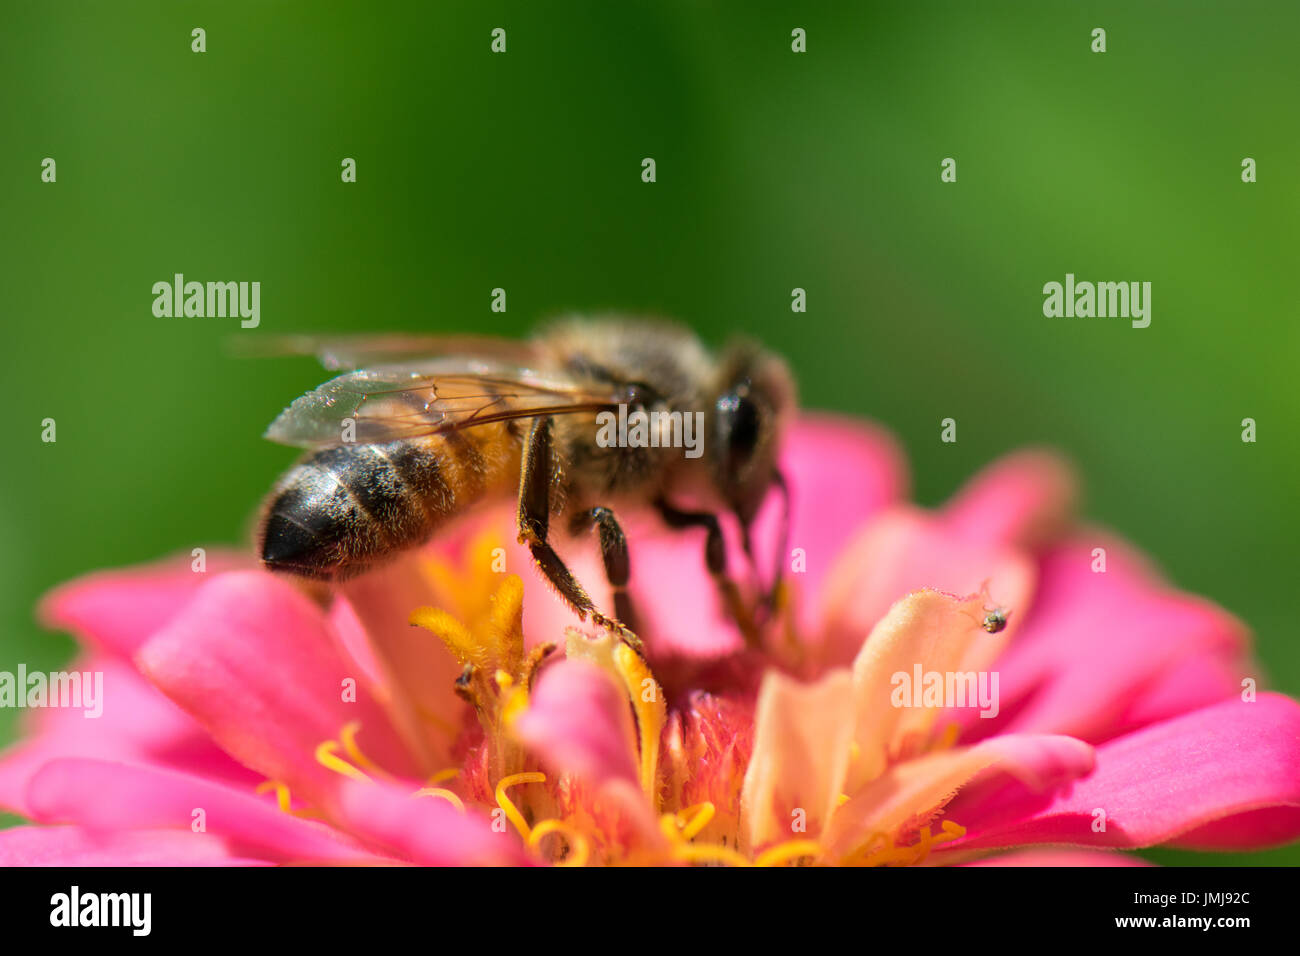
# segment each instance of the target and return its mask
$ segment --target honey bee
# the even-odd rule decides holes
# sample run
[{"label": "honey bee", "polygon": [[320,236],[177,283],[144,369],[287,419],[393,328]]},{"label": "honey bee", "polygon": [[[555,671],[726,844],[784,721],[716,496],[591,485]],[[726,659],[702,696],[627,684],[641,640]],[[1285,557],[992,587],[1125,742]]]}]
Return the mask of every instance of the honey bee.
[{"label": "honey bee", "polygon": [[[778,591],[788,521],[789,492],[775,461],[780,438],[794,405],[794,385],[784,361],[748,342],[737,342],[715,356],[691,332],[673,324],[619,319],[563,321],[522,342],[476,337],[395,337],[360,340],[299,340],[292,351],[315,351],[328,367],[349,370],[294,401],[267,429],[266,438],[311,450],[277,482],[263,506],[257,535],[261,562],[270,570],[334,582],[363,573],[428,540],[453,518],[492,495],[517,494],[517,531],[543,576],[581,619],[614,631],[639,649],[638,618],[627,590],[630,570],[629,547],[615,512],[649,506],[673,529],[702,528],[705,532],[704,562],[733,618],[751,642]],[[745,552],[758,580],[749,527],[772,488],[784,494],[782,542],[770,583],[751,610],[730,573],[719,512],[731,512],[739,522]],[[614,602],[613,614],[598,610],[552,545],[551,520],[564,517],[572,534],[595,533]],[[691,416],[703,425],[701,446],[693,457],[669,442],[600,441],[601,426],[614,412],[670,423]]]}]

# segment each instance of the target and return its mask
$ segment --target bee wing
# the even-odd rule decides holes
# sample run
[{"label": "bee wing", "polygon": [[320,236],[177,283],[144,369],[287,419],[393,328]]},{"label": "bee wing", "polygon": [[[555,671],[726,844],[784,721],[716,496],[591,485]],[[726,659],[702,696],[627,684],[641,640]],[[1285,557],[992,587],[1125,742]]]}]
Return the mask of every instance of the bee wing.
[{"label": "bee wing", "polygon": [[438,434],[504,420],[603,410],[628,399],[620,388],[583,385],[566,378],[491,360],[454,357],[416,363],[363,369],[342,374],[296,400],[273,421],[264,436],[279,443],[309,448],[323,448],[350,442],[365,444]]},{"label": "bee wing", "polygon": [[319,335],[284,335],[242,336],[232,340],[230,346],[239,357],[262,357],[314,355],[325,368],[332,370],[357,369],[403,362],[415,357],[471,355],[525,365],[536,358],[536,349],[531,343],[488,336],[392,333],[384,334],[323,336]]}]

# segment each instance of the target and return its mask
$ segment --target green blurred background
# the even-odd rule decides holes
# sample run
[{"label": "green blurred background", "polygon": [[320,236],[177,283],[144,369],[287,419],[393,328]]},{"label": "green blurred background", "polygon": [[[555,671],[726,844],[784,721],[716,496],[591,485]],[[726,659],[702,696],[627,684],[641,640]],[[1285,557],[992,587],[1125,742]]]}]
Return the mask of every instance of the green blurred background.
[{"label": "green blurred background", "polygon": [[[0,202],[10,451],[0,477],[0,669],[58,667],[73,645],[36,627],[31,607],[46,588],[90,569],[139,561],[202,544],[243,541],[258,499],[294,454],[258,437],[283,404],[323,377],[310,360],[234,360],[224,350],[232,336],[293,331],[464,330],[515,335],[562,311],[614,309],[678,316],[714,341],[743,329],[791,357],[807,404],[869,415],[889,425],[910,453],[917,498],[937,504],[991,457],[1028,442],[1051,442],[1076,458],[1087,485],[1086,513],[1147,549],[1181,587],[1211,596],[1251,624],[1272,686],[1300,694],[1294,603],[1300,538],[1296,303],[1298,8],[1294,3],[913,3],[807,6],[743,3],[556,3],[8,2],[0,50]],[[1152,281],[1153,324],[1139,331],[1121,320],[1044,318],[1041,287],[1069,271],[1084,279]],[[261,329],[240,333],[236,319],[155,319],[151,285],[178,272],[197,280],[261,280]],[[1254,855],[1149,854],[1160,862],[1300,862],[1297,848]],[[958,444],[939,442],[940,419],[958,419]],[[957,158],[958,183],[939,182],[941,158]],[[358,183],[340,183],[342,157],[358,160]],[[793,287],[808,290],[808,314],[791,315]],[[40,421],[57,419],[58,444],[40,443]],[[508,53],[489,52],[492,28],[507,29]],[[492,288],[507,289],[508,313],[489,311]],[[1241,183],[1240,161],[1257,159],[1259,182]],[[1258,443],[1240,441],[1242,418],[1258,420]],[[191,28],[207,30],[207,53],[191,53]],[[792,28],[807,30],[808,53],[791,53]],[[39,181],[45,156],[57,159],[57,184]],[[1089,52],[1095,26],[1107,29],[1108,52]],[[0,711],[0,742],[14,734],[14,711]],[[658,182],[642,183],[640,161],[656,158]]]}]

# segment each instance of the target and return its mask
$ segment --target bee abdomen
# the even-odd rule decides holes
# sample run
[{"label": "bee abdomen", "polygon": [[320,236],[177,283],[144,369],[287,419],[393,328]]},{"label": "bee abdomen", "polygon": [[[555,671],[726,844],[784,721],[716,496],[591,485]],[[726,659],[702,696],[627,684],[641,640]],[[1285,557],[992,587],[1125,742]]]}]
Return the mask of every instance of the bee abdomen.
[{"label": "bee abdomen", "polygon": [[319,579],[340,579],[355,575],[396,552],[422,543],[457,506],[456,495],[443,474],[442,464],[431,443],[399,442],[376,445],[344,445],[315,453],[288,472],[272,495],[261,524],[260,545],[261,559],[267,567]]}]

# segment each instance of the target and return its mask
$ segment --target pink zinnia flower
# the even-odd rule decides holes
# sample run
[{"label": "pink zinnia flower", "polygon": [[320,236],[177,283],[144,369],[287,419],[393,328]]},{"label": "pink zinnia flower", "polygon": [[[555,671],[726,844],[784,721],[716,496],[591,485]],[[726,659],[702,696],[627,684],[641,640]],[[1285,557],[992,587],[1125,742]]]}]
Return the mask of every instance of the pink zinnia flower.
[{"label": "pink zinnia flower", "polygon": [[[900,454],[881,432],[832,418],[805,416],[788,436],[781,462],[793,490],[791,578],[779,625],[761,647],[747,647],[720,608],[694,535],[632,526],[633,593],[642,605],[648,657],[579,624],[531,571],[526,551],[511,543],[509,510],[488,511],[408,559],[348,584],[328,599],[225,556],[200,575],[184,562],[95,574],[57,590],[43,605],[44,621],[77,634],[86,650],[76,669],[105,673],[103,718],[57,709],[40,710],[29,736],[0,759],[0,805],[39,823],[0,832],[0,863],[164,864],[313,863],[754,863],[1137,862],[1112,850],[1166,844],[1202,848],[1261,848],[1300,838],[1300,705],[1281,694],[1255,693],[1243,626],[1218,606],[1170,588],[1123,543],[1074,523],[1072,475],[1050,454],[1026,451],[994,464],[937,513],[906,505]],[[996,691],[981,709],[950,698],[967,674]],[[765,511],[756,528],[760,550],[776,546],[775,515]],[[571,564],[590,587],[602,580],[593,554]]]}]

